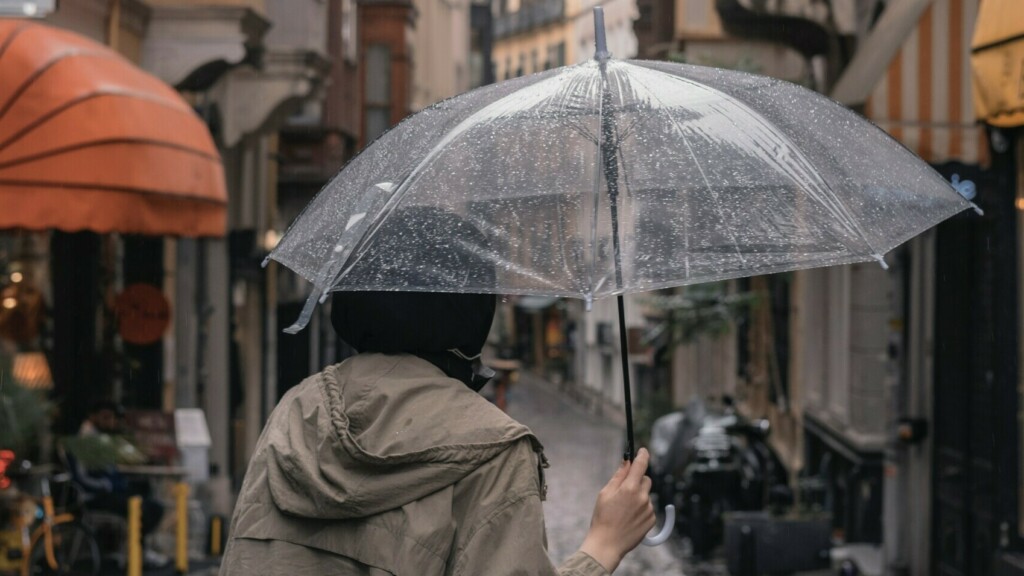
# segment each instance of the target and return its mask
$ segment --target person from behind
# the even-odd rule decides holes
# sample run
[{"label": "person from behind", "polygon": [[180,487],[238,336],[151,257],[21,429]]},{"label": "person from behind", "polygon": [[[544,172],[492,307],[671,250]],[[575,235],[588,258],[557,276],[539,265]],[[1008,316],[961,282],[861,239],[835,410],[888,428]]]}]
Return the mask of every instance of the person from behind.
[{"label": "person from behind", "polygon": [[[645,449],[631,462],[624,462],[598,496],[589,531],[578,551],[556,567],[547,555],[542,502],[547,498],[544,471],[548,464],[540,442],[531,431],[478,394],[490,373],[479,360],[495,311],[496,297],[479,294],[369,291],[335,293],[331,313],[334,330],[359,353],[308,378],[287,392],[270,416],[252,456],[235,509],[220,575],[227,576],[289,574],[456,576],[513,575],[605,576],[611,573],[654,525]],[[441,236],[468,224],[449,213],[417,214],[409,212],[393,214],[390,225],[405,226],[404,246],[383,249],[429,249],[444,244]],[[443,258],[453,273],[478,264],[464,253]],[[436,253],[433,262],[428,273],[438,273]],[[417,225],[403,223],[405,217],[413,218]],[[434,218],[432,227],[419,225]]]}]

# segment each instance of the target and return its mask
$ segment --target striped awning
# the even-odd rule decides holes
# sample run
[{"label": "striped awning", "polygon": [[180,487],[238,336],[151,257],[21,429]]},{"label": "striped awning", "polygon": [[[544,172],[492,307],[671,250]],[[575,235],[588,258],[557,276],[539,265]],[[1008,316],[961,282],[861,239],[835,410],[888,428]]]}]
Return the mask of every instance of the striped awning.
[{"label": "striped awning", "polygon": [[222,236],[226,233],[227,194],[221,159],[207,126],[174,89],[141,70],[113,50],[72,32],[30,21],[0,18],[0,228],[83,230],[159,235]]},{"label": "striped awning", "polygon": [[865,103],[865,115],[928,162],[934,164],[957,161],[967,164],[987,164],[988,153],[984,130],[975,121],[971,81],[970,46],[980,0],[934,0],[923,12],[917,24],[905,40]]}]

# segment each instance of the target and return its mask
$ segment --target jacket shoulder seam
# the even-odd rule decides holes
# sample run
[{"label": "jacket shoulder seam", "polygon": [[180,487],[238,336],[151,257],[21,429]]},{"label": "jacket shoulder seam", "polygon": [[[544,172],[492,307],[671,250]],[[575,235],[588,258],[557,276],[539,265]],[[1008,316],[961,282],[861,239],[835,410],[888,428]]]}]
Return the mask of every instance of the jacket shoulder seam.
[{"label": "jacket shoulder seam", "polygon": [[535,496],[539,498],[540,492],[534,489],[530,489],[507,498],[489,514],[469,530],[464,544],[457,549],[456,553],[458,559],[453,570],[453,576],[461,575],[464,561],[463,551],[471,545],[477,535],[486,527],[491,524],[493,520],[514,506],[524,501],[528,498]]}]

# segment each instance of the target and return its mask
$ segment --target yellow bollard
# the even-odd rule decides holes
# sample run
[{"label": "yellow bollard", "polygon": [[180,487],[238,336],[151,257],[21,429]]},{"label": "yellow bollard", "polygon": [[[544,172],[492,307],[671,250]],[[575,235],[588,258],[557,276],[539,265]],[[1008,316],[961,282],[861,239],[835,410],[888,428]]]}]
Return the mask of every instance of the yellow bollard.
[{"label": "yellow bollard", "polygon": [[176,503],[176,549],[175,560],[176,572],[179,574],[187,574],[189,566],[188,549],[188,500],[190,488],[187,483],[177,483],[174,490]]},{"label": "yellow bollard", "polygon": [[211,518],[210,535],[211,540],[210,545],[210,552],[213,557],[221,556],[222,552],[221,548],[222,544],[222,518],[219,516],[214,516]]},{"label": "yellow bollard", "polygon": [[141,536],[142,498],[138,496],[129,497],[128,517],[127,576],[141,576],[143,563]]}]

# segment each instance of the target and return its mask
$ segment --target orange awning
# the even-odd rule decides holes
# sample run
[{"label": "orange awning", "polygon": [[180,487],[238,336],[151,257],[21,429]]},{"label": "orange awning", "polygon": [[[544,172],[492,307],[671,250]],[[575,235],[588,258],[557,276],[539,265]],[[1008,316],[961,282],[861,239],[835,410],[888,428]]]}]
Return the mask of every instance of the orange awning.
[{"label": "orange awning", "polygon": [[971,60],[973,75],[975,114],[977,118],[994,126],[1009,128],[1024,125],[1024,7],[1020,0],[985,0],[981,5],[972,43]]},{"label": "orange awning", "polygon": [[184,236],[223,236],[226,231],[226,191],[221,159],[205,124],[175,90],[130,63],[111,49],[68,31],[22,20],[0,19],[0,228],[82,230]]}]

